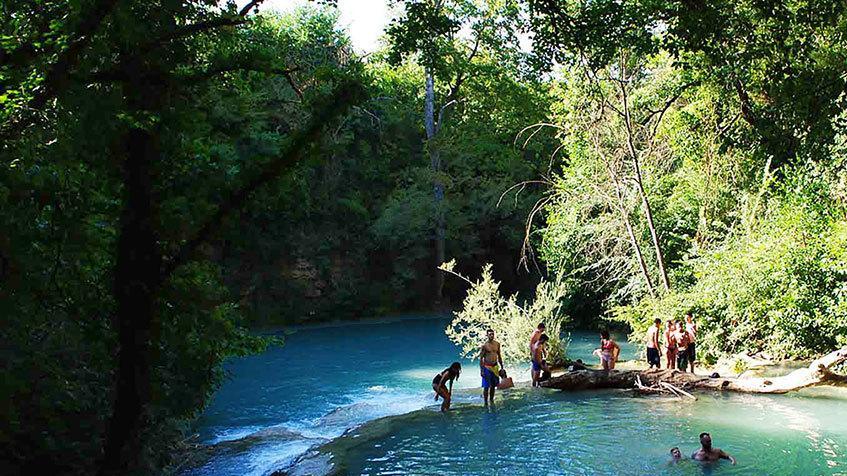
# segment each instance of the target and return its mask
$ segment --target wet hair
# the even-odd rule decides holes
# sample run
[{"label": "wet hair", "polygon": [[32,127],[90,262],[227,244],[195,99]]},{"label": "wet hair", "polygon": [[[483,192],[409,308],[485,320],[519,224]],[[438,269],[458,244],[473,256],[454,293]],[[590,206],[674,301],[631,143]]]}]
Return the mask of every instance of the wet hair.
[{"label": "wet hair", "polygon": [[600,333],[602,339],[609,339],[610,337],[609,331],[607,330],[602,330]]},{"label": "wet hair", "polygon": [[542,323],[539,323],[537,327],[540,329],[546,329],[546,326],[544,322],[540,322]]},{"label": "wet hair", "polygon": [[662,322],[660,318],[656,318],[655,320],[654,318],[654,323],[658,324],[662,324],[660,323]]},{"label": "wet hair", "polygon": [[674,447],[670,449],[670,454],[673,456],[676,449],[676,452],[681,454],[681,452],[679,448],[678,447]]},{"label": "wet hair", "polygon": [[700,439],[703,439],[705,435],[706,436],[710,437],[710,434],[707,432],[702,432],[699,436]]},{"label": "wet hair", "polygon": [[458,362],[454,362],[450,365],[449,369],[455,376],[455,378],[457,381],[461,372],[461,364]]},{"label": "wet hair", "polygon": [[542,334],[539,339],[540,342],[545,342],[549,340],[549,338],[546,334]]},{"label": "wet hair", "polygon": [[488,328],[486,331],[486,335],[488,333],[494,333],[494,330],[492,328]]}]

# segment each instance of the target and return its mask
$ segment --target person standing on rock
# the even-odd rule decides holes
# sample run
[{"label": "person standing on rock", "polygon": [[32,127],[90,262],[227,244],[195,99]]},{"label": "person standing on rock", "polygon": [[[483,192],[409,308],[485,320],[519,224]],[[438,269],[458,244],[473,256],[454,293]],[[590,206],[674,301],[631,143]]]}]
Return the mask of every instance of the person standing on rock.
[{"label": "person standing on rock", "polygon": [[666,330],[664,334],[666,347],[666,358],[667,362],[666,369],[672,369],[676,368],[677,350],[677,346],[675,336],[675,326],[673,320],[668,320]]},{"label": "person standing on rock", "polygon": [[696,342],[697,326],[693,319],[692,313],[688,311],[685,318],[686,322],[685,327],[690,341],[687,350],[687,359],[690,366],[690,372],[694,374],[694,369],[696,357]]},{"label": "person standing on rock", "polygon": [[661,319],[656,318],[653,325],[647,330],[646,337],[646,347],[647,359],[649,366],[651,369],[655,366],[656,370],[661,368],[660,348],[659,339],[661,327]]},{"label": "person standing on rock", "polygon": [[689,333],[686,331],[682,322],[678,321],[676,324],[675,334],[677,346],[677,364],[679,371],[686,372],[688,365],[689,352],[688,348],[691,344]]}]

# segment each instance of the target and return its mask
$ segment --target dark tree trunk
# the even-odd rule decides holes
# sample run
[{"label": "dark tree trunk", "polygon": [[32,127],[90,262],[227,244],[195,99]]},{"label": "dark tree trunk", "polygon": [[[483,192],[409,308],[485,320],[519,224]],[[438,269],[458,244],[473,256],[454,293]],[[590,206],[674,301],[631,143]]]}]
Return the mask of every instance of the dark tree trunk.
[{"label": "dark tree trunk", "polygon": [[[116,303],[115,327],[118,333],[118,362],[113,412],[109,425],[101,474],[122,474],[137,466],[151,398],[152,374],[152,358],[151,345],[154,339],[156,294],[160,281],[162,258],[155,235],[155,205],[153,197],[152,177],[154,165],[160,160],[159,133],[157,126],[135,126],[128,131],[126,142],[126,154],[123,166],[124,205],[120,222],[114,284]],[[151,112],[156,110],[154,102],[161,96],[161,92],[151,90],[139,82],[127,84],[129,108],[135,112]]]}]

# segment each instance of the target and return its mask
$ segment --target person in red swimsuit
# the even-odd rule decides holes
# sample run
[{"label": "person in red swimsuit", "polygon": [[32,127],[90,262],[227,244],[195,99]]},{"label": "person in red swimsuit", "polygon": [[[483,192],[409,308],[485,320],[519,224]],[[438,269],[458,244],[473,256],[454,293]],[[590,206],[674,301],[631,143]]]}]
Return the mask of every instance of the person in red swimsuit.
[{"label": "person in red swimsuit", "polygon": [[667,320],[667,328],[664,335],[665,338],[666,348],[667,369],[672,369],[676,368],[677,352],[677,343],[675,333],[675,325],[673,320]]},{"label": "person in red swimsuit", "polygon": [[619,354],[620,352],[620,347],[615,341],[611,339],[608,330],[601,331],[601,339],[599,351],[602,366],[604,370],[613,370]]}]

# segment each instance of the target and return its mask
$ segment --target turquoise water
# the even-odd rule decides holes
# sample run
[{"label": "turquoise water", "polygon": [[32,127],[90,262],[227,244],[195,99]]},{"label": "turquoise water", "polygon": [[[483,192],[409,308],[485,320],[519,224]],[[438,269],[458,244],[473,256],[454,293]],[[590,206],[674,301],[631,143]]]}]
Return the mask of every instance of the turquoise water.
[{"label": "turquoise water", "polygon": [[[205,463],[184,472],[193,475],[267,474],[280,468],[307,467],[316,460],[303,455],[311,448],[321,448],[321,458],[331,457],[333,470],[345,474],[701,474],[704,470],[722,474],[847,474],[847,401],[836,391],[819,391],[802,396],[702,395],[694,404],[667,399],[632,397],[619,393],[588,392],[568,393],[524,387],[498,393],[498,403],[492,410],[482,408],[475,362],[462,362],[466,369],[455,387],[454,410],[445,416],[436,411],[430,386],[432,377],[455,359],[459,351],[443,335],[446,319],[410,319],[401,321],[305,328],[287,337],[286,346],[230,363],[232,378],[217,394],[196,427],[202,441],[212,446]],[[690,462],[668,467],[667,449],[677,445],[690,455],[700,431],[711,431],[717,445],[739,457],[740,465],[705,468]],[[569,356],[591,362],[597,339],[594,334],[573,333]],[[529,380],[528,366],[507,369],[518,380]],[[638,349],[623,343],[623,358],[634,358]]]}]

